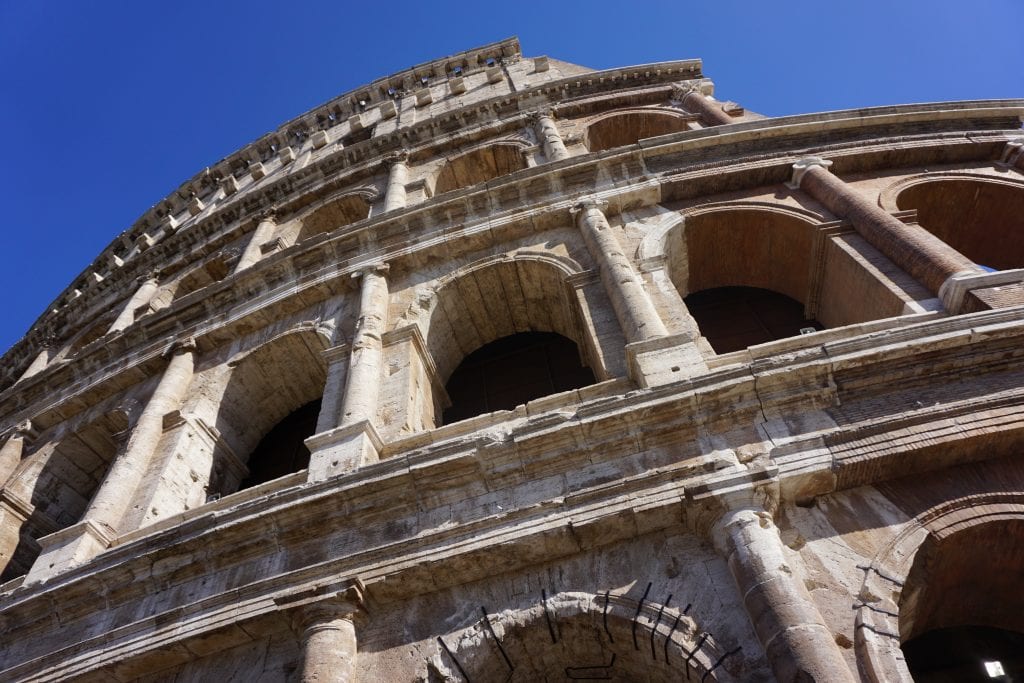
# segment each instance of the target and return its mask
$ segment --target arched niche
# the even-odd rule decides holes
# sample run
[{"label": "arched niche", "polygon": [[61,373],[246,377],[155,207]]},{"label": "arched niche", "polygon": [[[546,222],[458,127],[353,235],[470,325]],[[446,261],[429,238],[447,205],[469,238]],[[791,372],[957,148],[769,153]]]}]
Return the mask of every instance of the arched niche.
[{"label": "arched niche", "polygon": [[[321,353],[328,345],[328,340],[315,329],[299,329],[282,334],[262,344],[231,362],[230,376],[225,384],[216,415],[216,427],[226,444],[241,461],[249,466],[249,459],[264,439],[283,422],[288,433],[276,435],[283,455],[292,463],[296,462],[294,450],[307,437],[314,433],[316,420],[289,418],[321,400],[326,380],[326,362]],[[251,463],[250,474],[256,475],[260,472],[281,473],[274,463]],[[241,482],[219,481],[219,493],[229,493],[237,489]],[[260,451],[273,459],[274,450],[265,448]],[[261,483],[256,476],[247,480],[248,484]]]},{"label": "arched niche", "polygon": [[949,176],[918,176],[899,184],[883,195],[883,204],[888,203],[900,210],[916,209],[918,224],[979,265],[998,270],[1024,268],[1024,183],[1001,179],[967,175]]},{"label": "arched niche", "polygon": [[359,193],[345,195],[330,200],[317,207],[300,219],[301,225],[294,242],[300,242],[320,234],[332,232],[340,228],[357,222],[364,219],[369,215],[370,203],[367,197]]},{"label": "arched niche", "polygon": [[579,346],[572,340],[553,332],[521,332],[495,340],[470,353],[453,372],[445,387],[451,403],[443,413],[442,423],[446,424],[490,412],[513,409],[537,398],[590,385],[596,382],[593,371],[582,364]]},{"label": "arched niche", "polygon": [[436,291],[432,300],[424,337],[440,381],[446,384],[457,367],[472,353],[494,341],[522,333],[540,332],[557,334],[575,344],[582,358],[582,364],[592,368],[596,377],[604,378],[603,370],[591,363],[590,340],[585,339],[579,321],[578,303],[565,281],[571,273],[564,264],[552,259],[535,257],[487,261],[464,269],[445,280]]},{"label": "arched niche", "polygon": [[1010,680],[1019,680],[1024,674],[1024,601],[1021,597],[1021,581],[1024,577],[1024,519],[996,519],[984,523],[967,526],[950,534],[929,535],[918,549],[904,584],[899,605],[899,630],[902,649],[914,681],[985,681],[994,678],[985,670],[984,662],[997,662]]},{"label": "arched niche", "polygon": [[591,153],[634,144],[639,140],[688,130],[687,118],[679,113],[657,110],[635,110],[612,114],[596,120],[587,127],[585,135],[585,144]]},{"label": "arched niche", "polygon": [[82,518],[116,456],[129,428],[128,414],[122,410],[112,410],[61,437],[55,442],[43,442],[35,453],[30,453],[7,486],[14,494],[31,504],[32,513],[15,535],[8,527],[0,535],[0,556],[6,562],[1,579],[6,580],[26,573],[40,552],[37,539],[78,523]]},{"label": "arched niche", "polygon": [[810,292],[816,227],[810,221],[788,212],[748,207],[723,207],[687,215],[683,223],[667,233],[665,248],[668,273],[702,332],[717,353],[724,353],[795,334],[804,328],[821,329],[822,325],[805,313]]},{"label": "arched niche", "polygon": [[231,271],[227,261],[227,256],[223,254],[218,254],[199,265],[193,268],[174,280],[157,290],[150,302],[136,313],[136,318],[150,310],[159,310],[168,306],[173,302],[222,280],[229,275]]},{"label": "arched niche", "polygon": [[475,149],[448,159],[439,170],[435,183],[434,190],[435,195],[479,184],[495,178],[510,174],[527,167],[522,145],[514,142],[501,142]]},{"label": "arched niche", "polygon": [[441,637],[440,650],[434,661],[437,673],[452,680],[528,682],[533,681],[600,680],[617,682],[646,681],[652,683],[686,681],[740,681],[743,663],[738,650],[717,641],[712,634],[702,631],[696,621],[681,612],[678,607],[649,602],[640,603],[627,597],[566,592],[553,595],[534,607],[492,613],[463,631]]}]

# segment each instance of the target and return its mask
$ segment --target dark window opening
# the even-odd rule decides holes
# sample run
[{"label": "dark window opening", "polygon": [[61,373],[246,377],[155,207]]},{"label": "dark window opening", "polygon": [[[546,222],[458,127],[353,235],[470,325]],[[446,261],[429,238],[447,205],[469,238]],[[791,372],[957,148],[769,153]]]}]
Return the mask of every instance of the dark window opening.
[{"label": "dark window opening", "polygon": [[1004,629],[981,626],[959,626],[930,630],[902,644],[902,649],[910,672],[917,683],[936,683],[1006,681],[1024,680],[1024,634]]},{"label": "dark window opening", "polygon": [[294,473],[308,467],[311,454],[304,443],[305,439],[314,434],[322,400],[318,399],[301,407],[283,419],[266,434],[251,454],[248,461],[249,475],[240,485],[238,489],[244,489]]},{"label": "dark window opening", "polygon": [[696,321],[702,334],[708,341],[716,353],[722,354],[745,349],[750,346],[797,335],[809,327],[820,331],[825,328],[817,320],[805,318],[803,305],[790,297],[765,289],[749,287],[720,287],[693,293],[685,298],[685,303]]},{"label": "dark window opening", "polygon": [[452,405],[443,413],[443,423],[447,424],[497,410],[509,410],[536,398],[593,384],[596,380],[592,371],[581,363],[577,345],[571,340],[556,333],[540,332],[530,332],[511,335],[487,344],[467,356],[452,374],[446,387]]}]

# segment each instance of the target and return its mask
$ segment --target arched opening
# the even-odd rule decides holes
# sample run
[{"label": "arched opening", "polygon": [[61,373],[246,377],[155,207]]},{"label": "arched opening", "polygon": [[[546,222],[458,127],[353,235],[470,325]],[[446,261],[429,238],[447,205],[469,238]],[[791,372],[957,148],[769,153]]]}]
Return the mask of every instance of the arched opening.
[{"label": "arched opening", "polygon": [[919,548],[907,577],[900,600],[899,627],[903,653],[914,680],[918,682],[1016,680],[1024,679],[1024,617],[1019,582],[1024,574],[1024,520],[1010,519],[971,526],[941,537],[933,534]]},{"label": "arched opening", "polygon": [[590,385],[596,381],[593,372],[582,364],[579,350],[575,342],[556,333],[546,332],[525,332],[508,336],[489,343],[469,354],[455,370],[445,387],[452,404],[443,412],[443,423],[447,424],[497,410],[510,410],[533,399]]},{"label": "arched opening", "polygon": [[227,445],[249,468],[249,475],[242,481],[230,481],[226,469],[214,465],[215,476],[211,477],[211,494],[225,494],[301,470],[308,465],[308,453],[301,441],[315,433],[320,404],[326,380],[326,363],[321,354],[328,342],[314,330],[301,330],[281,335],[250,352],[233,367],[219,404],[215,425]]},{"label": "arched opening", "polygon": [[307,468],[310,460],[310,452],[303,441],[315,433],[322,400],[317,399],[303,406],[287,416],[273,427],[261,440],[249,456],[247,465],[250,473],[239,485],[239,489],[249,488]]},{"label": "arched opening", "polygon": [[767,289],[748,287],[719,287],[692,293],[684,299],[701,332],[716,353],[722,354],[745,349],[750,346],[824,329],[819,321],[805,317],[803,304],[790,297]]},{"label": "arched opening", "polygon": [[[568,272],[548,258],[528,258],[494,261],[462,273],[446,282],[437,290],[426,326],[425,340],[440,382],[448,384],[458,366],[479,349],[482,366],[476,368],[496,368],[488,354],[539,363],[547,363],[549,358],[574,358],[574,363],[591,369],[595,378],[604,379],[604,371],[590,360],[596,356],[578,324],[577,301],[564,284]],[[495,402],[502,391],[503,385],[495,384],[488,390]],[[470,416],[469,412],[462,409],[449,413],[460,417],[445,418],[445,422]],[[567,380],[558,369],[553,386],[563,386]],[[481,350],[490,343],[506,338],[510,340],[487,351]],[[461,381],[472,391],[473,381],[456,379],[456,389]],[[525,333],[554,333],[536,337],[518,336]],[[544,345],[556,339],[563,339],[554,348]],[[527,376],[522,374],[508,379],[511,384]],[[567,376],[578,377],[574,371],[565,370]],[[521,394],[510,390],[506,398]],[[540,386],[545,380],[538,377],[538,383],[530,386]],[[571,354],[567,349],[566,342],[574,347]],[[537,372],[543,374],[542,366],[538,365]],[[477,386],[477,401],[482,400]],[[471,414],[485,412],[486,407]],[[534,346],[539,339],[545,342]],[[496,374],[490,380],[496,382]]]},{"label": "arched opening", "polygon": [[13,492],[31,502],[32,511],[15,536],[6,531],[0,543],[0,555],[6,562],[0,581],[26,574],[40,552],[38,539],[80,522],[119,449],[120,438],[128,428],[128,416],[120,411],[112,411],[63,438],[57,444],[43,444],[37,452],[29,455],[27,463],[8,486]]},{"label": "arched opening", "polygon": [[743,661],[737,648],[728,649],[677,609],[650,602],[643,603],[621,596],[593,596],[582,593],[561,593],[547,598],[543,606],[495,613],[459,634],[450,634],[441,638],[444,645],[437,657],[438,675],[446,680],[499,681],[522,683],[537,681],[596,681],[664,683],[682,681],[742,681]]},{"label": "arched opening", "polygon": [[301,220],[302,224],[295,241],[300,242],[320,234],[331,232],[345,226],[365,219],[369,214],[370,206],[366,198],[357,194],[351,194],[333,200],[314,210]]},{"label": "arched opening", "polygon": [[434,191],[435,195],[471,186],[499,177],[510,174],[528,167],[520,145],[509,143],[499,143],[471,151],[447,160],[438,173]]},{"label": "arched opening", "polygon": [[807,221],[783,212],[743,208],[732,208],[687,215],[682,226],[669,233],[666,245],[669,275],[705,337],[716,353],[726,353],[757,344],[798,334],[805,328],[823,329],[822,324],[805,316],[805,303],[811,287],[811,266],[814,241],[814,226]]},{"label": "arched opening", "polygon": [[920,225],[977,264],[999,270],[1024,267],[1024,186],[994,179],[988,180],[969,178],[937,178],[911,184],[899,192],[895,201],[900,210],[916,209]]},{"label": "arched opening", "polygon": [[660,136],[687,130],[688,126],[685,118],[673,113],[653,111],[634,111],[611,115],[596,121],[587,128],[585,137],[587,149],[591,152],[597,152],[618,147],[634,144],[641,139]]}]

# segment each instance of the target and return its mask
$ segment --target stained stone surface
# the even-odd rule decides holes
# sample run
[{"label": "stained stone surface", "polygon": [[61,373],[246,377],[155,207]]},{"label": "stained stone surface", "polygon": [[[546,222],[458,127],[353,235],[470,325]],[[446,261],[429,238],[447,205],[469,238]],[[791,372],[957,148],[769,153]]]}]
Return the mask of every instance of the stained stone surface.
[{"label": "stained stone surface", "polygon": [[[912,680],[901,643],[960,623],[1024,633],[1016,578],[1024,569],[1024,270],[1024,167],[1018,139],[1024,100],[905,105],[769,119],[720,99],[695,59],[600,71],[523,53],[514,38],[420,65],[338,96],[188,179],[112,242],[0,361],[0,681],[701,681]],[[465,358],[483,348],[499,355],[523,333],[558,335],[588,372],[574,390],[530,393],[508,411],[467,410],[443,424],[452,399],[445,387]],[[685,298],[726,287],[765,289],[795,301],[805,332],[717,354],[708,340],[750,324],[742,312],[689,311]],[[502,396],[564,368],[506,368],[475,380],[479,395]]]}]

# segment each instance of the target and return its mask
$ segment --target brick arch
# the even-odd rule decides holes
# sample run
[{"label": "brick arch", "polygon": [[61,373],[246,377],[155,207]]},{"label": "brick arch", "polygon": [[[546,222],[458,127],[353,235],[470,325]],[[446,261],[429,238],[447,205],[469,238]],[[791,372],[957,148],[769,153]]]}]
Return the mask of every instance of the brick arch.
[{"label": "brick arch", "polygon": [[[862,568],[865,576],[858,593],[858,603],[855,607],[856,651],[860,670],[868,680],[880,682],[912,680],[901,650],[901,643],[924,631],[940,626],[946,610],[956,605],[929,605],[930,596],[926,583],[937,576],[940,590],[946,579],[956,580],[956,566],[949,575],[935,574],[944,571],[941,561],[935,559],[944,549],[980,536],[987,539],[987,551],[1007,538],[1013,538],[1009,554],[1018,565],[1016,575],[1024,568],[1024,492],[1002,492],[972,495],[944,503],[920,514],[906,524],[891,542],[877,553],[869,565]],[[1007,611],[1011,605],[1000,605],[993,591],[987,591],[989,605],[979,605],[981,609],[992,608],[999,622],[1024,631],[1024,618]],[[1008,614],[1012,617],[1012,623],[1002,618]]]},{"label": "brick arch", "polygon": [[742,660],[737,650],[717,641],[712,635],[702,631],[696,621],[676,608],[648,601],[641,603],[625,596],[564,592],[550,596],[539,605],[490,613],[467,628],[441,637],[437,653],[432,661],[434,668],[449,680],[494,681],[519,681],[577,679],[587,680],[700,681],[741,681]]},{"label": "brick arch", "polygon": [[482,145],[447,158],[438,171],[434,183],[434,194],[436,195],[472,186],[527,168],[525,153],[527,145],[524,140],[508,139]]},{"label": "brick arch", "polygon": [[730,203],[702,207],[689,211],[663,235],[663,251],[670,277],[683,296],[706,289],[727,286],[742,286],[762,288],[778,292],[806,304],[810,283],[815,232],[817,228],[816,216],[808,212],[766,203]]},{"label": "brick arch", "polygon": [[976,263],[999,270],[1024,267],[1024,181],[967,173],[928,173],[904,179],[886,188],[880,195],[879,204],[887,210],[916,210],[919,224],[944,242]]},{"label": "brick arch", "polygon": [[587,126],[584,136],[586,147],[592,153],[634,144],[639,140],[689,130],[688,121],[693,118],[679,111],[656,108],[639,108],[612,112],[594,120]]}]

